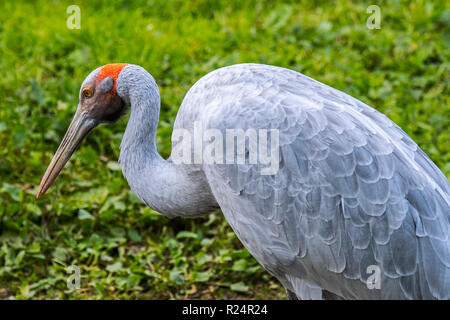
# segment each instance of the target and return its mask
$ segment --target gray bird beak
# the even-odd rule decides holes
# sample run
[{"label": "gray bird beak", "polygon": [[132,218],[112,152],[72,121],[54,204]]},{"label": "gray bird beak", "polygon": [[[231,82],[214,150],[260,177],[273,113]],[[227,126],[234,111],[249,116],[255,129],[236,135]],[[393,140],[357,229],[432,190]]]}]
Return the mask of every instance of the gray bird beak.
[{"label": "gray bird beak", "polygon": [[88,117],[86,112],[82,111],[78,108],[72,121],[64,137],[42,179],[36,197],[38,200],[49,188],[81,142],[98,123],[96,120]]}]

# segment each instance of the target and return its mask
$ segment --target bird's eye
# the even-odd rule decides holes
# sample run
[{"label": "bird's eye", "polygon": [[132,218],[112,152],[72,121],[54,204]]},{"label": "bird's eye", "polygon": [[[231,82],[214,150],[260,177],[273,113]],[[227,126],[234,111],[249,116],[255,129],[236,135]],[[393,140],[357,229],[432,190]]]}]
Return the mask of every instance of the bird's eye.
[{"label": "bird's eye", "polygon": [[88,89],[84,89],[82,92],[83,96],[87,98],[90,98],[92,95],[92,91]]}]

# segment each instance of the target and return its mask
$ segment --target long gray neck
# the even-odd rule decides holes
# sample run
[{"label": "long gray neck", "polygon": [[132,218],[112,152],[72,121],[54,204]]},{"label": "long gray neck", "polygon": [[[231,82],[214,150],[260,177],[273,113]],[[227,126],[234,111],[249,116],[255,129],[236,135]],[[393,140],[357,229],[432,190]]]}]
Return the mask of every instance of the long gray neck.
[{"label": "long gray neck", "polygon": [[160,108],[160,97],[158,88],[154,79],[144,68],[134,65],[127,65],[120,73],[117,82],[117,91],[119,95],[130,107],[130,117],[121,143],[120,160],[123,173],[127,180],[133,192],[144,202],[153,209],[169,217],[180,216],[199,216],[210,212],[216,209],[217,205],[202,171],[192,166],[186,165],[175,165],[172,161],[163,159],[157,151],[155,140]]},{"label": "long gray neck", "polygon": [[120,161],[124,171],[131,170],[141,170],[149,163],[156,163],[164,160],[158,154],[155,142],[157,126],[159,118],[160,102],[159,90],[153,77],[143,68],[135,65],[128,65],[123,69],[118,78],[117,83],[117,91],[119,95],[131,108],[130,116],[128,122],[121,144],[121,148]]}]

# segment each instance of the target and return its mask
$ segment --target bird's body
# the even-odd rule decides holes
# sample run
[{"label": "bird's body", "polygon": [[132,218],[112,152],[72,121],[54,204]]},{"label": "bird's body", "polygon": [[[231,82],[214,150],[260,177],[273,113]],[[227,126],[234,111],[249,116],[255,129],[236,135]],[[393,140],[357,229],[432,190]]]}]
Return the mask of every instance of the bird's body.
[{"label": "bird's body", "polygon": [[[132,110],[121,146],[120,161],[123,172],[131,188],[141,200],[157,211],[168,216],[193,217],[209,213],[220,207],[226,219],[248,251],[294,295],[302,299],[319,299],[325,296],[348,299],[450,299],[450,184],[443,174],[417,145],[396,125],[382,114],[354,98],[292,70],[259,64],[241,64],[218,69],[201,78],[186,94],[175,121],[174,130],[184,130],[194,134],[194,124],[199,122],[203,130],[213,129],[225,135],[228,129],[278,130],[279,134],[279,168],[275,174],[261,175],[262,164],[205,164],[176,164],[172,157],[165,161],[157,152],[155,142],[160,100],[157,86],[152,77],[141,67],[127,64],[117,77],[117,93]],[[173,137],[173,146],[182,143]],[[367,285],[368,280],[374,282],[374,286]],[[246,161],[249,150],[246,144]]]}]

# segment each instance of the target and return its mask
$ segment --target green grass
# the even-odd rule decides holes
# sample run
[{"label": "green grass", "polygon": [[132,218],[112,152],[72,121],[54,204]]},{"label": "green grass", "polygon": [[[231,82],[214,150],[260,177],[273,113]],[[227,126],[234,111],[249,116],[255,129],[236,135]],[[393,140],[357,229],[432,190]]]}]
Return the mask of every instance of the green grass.
[{"label": "green grass", "polygon": [[[366,26],[368,3],[316,1],[184,1],[75,1],[81,8],[81,30],[66,29],[66,9],[73,1],[5,1],[0,4],[0,298],[33,299],[47,298],[122,299],[193,298],[285,298],[284,291],[274,278],[264,271],[241,245],[220,212],[197,220],[167,219],[142,205],[131,192],[117,165],[119,146],[127,118],[116,124],[97,128],[81,146],[48,194],[39,200],[34,200],[38,184],[74,113],[79,87],[85,76],[96,67],[110,62],[127,62],[144,66],[156,78],[162,97],[162,109],[157,143],[162,155],[169,156],[172,125],[183,96],[194,82],[208,72],[222,66],[243,62],[258,62],[291,68],[346,92],[383,112],[405,130],[446,174],[450,176],[449,38],[450,12],[447,1],[392,1],[379,3],[381,10],[381,30],[369,30]],[[81,290],[67,290],[68,265],[78,265],[81,270]]]}]

